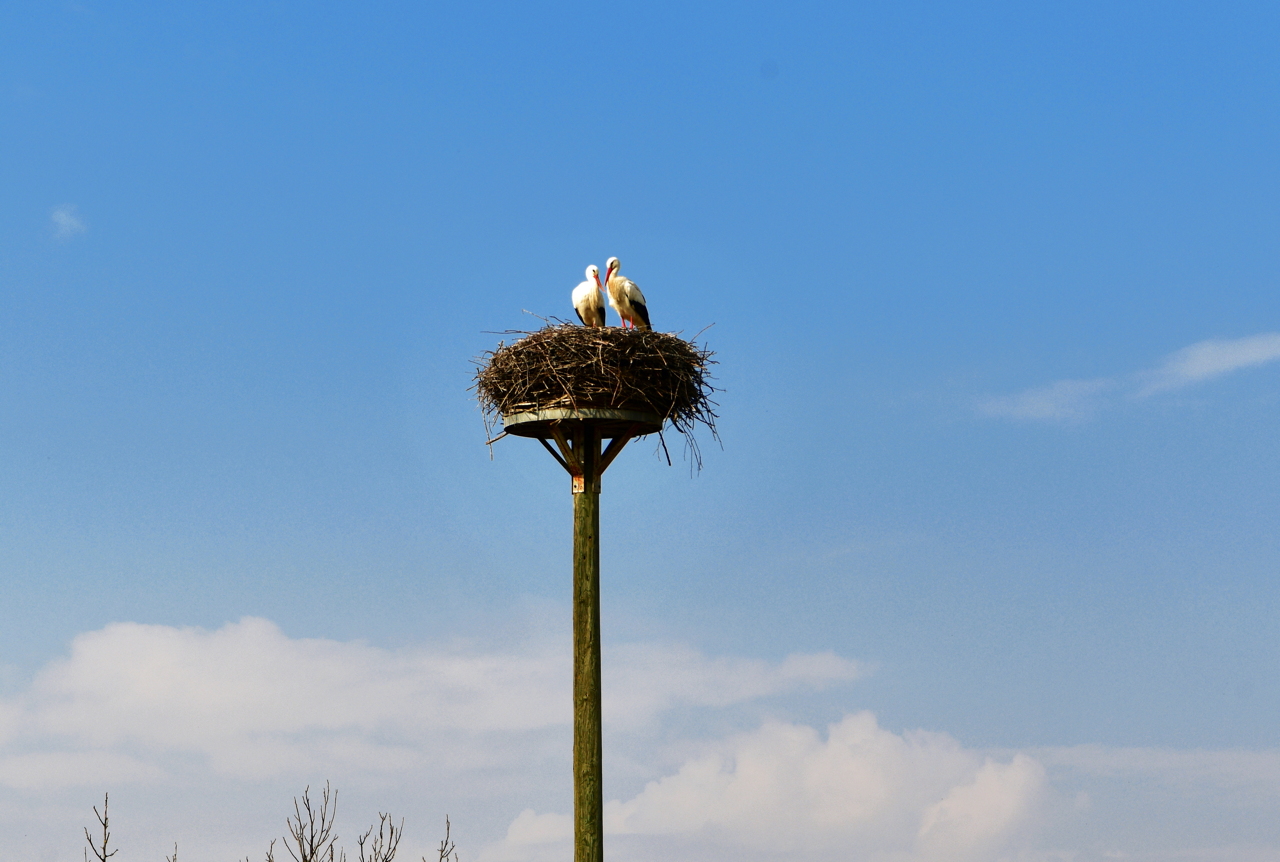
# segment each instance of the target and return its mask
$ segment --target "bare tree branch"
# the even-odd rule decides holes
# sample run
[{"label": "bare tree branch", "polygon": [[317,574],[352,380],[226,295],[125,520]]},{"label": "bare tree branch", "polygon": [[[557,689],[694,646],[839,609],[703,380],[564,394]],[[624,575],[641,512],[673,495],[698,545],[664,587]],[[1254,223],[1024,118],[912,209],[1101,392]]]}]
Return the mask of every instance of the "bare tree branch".
[{"label": "bare tree branch", "polygon": [[109,850],[109,839],[110,839],[108,810],[109,794],[104,793],[104,805],[101,814],[94,806],[93,811],[100,824],[102,831],[101,846],[96,845],[94,839],[86,826],[84,830],[85,836],[89,846],[85,853],[85,860],[88,861],[88,850],[92,850],[97,862],[106,862],[111,857],[117,854],[119,849]]},{"label": "bare tree branch", "polygon": [[[337,846],[338,836],[334,831],[336,821],[337,793],[327,781],[318,799],[312,799],[309,785],[300,797],[294,797],[294,814],[286,818],[287,835],[282,839],[292,862],[346,862],[345,850]],[[390,813],[379,812],[377,824],[371,826],[358,839],[358,862],[394,862],[404,832],[404,819],[397,825]],[[85,862],[107,862],[120,851],[111,847],[108,807],[109,795],[105,794],[101,813],[94,806],[93,811],[101,829],[101,838],[97,840],[87,827],[83,828],[88,847],[84,852]],[[438,862],[459,862],[459,856],[451,836],[451,822],[446,815],[445,836],[438,846]],[[274,851],[278,839],[272,839],[265,855],[265,862],[276,862]],[[165,862],[179,862],[178,845],[175,841],[172,855],[164,856]],[[251,862],[246,856],[242,862]]]},{"label": "bare tree branch", "polygon": [[[364,835],[357,839],[359,850],[359,862],[392,862],[403,833],[403,818],[399,827],[395,825],[392,816],[388,813],[379,812],[379,821],[376,834],[372,825]],[[368,844],[368,855],[366,855],[366,844]]]},{"label": "bare tree branch", "polygon": [[[458,856],[455,845],[452,841],[450,836],[451,830],[451,822],[446,814],[446,833],[444,838],[440,843],[438,850],[438,862],[454,862],[458,862]],[[426,858],[422,857],[422,862],[427,862]]]},{"label": "bare tree branch", "polygon": [[300,800],[294,797],[295,815],[286,819],[286,825],[289,833],[285,840],[285,847],[295,862],[345,862],[345,852],[334,848],[338,837],[333,831],[336,816],[337,794],[326,781],[318,807],[309,796],[309,786],[305,789]]}]

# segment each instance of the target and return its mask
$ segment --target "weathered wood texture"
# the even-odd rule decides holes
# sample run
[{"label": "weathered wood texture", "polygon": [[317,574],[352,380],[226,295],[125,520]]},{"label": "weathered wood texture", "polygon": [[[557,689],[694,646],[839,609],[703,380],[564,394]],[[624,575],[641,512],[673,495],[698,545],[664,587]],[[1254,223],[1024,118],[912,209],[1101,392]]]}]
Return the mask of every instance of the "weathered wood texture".
[{"label": "weathered wood texture", "polygon": [[600,556],[599,546],[600,439],[595,429],[588,427],[575,432],[574,446],[582,476],[574,476],[573,630],[574,650],[573,700],[574,704],[574,784],[575,862],[603,862],[603,804],[602,771],[600,602],[599,588]]}]

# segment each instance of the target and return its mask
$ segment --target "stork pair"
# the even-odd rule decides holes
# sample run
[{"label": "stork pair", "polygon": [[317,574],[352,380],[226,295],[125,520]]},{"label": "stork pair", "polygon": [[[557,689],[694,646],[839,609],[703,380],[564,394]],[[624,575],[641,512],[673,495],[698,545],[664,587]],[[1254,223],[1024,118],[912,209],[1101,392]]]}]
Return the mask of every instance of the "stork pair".
[{"label": "stork pair", "polygon": [[612,257],[607,260],[605,283],[601,283],[599,269],[593,264],[586,268],[586,279],[572,291],[572,303],[579,318],[585,326],[604,327],[606,322],[605,303],[601,293],[607,291],[610,304],[618,314],[624,328],[628,326],[646,330],[651,328],[645,299],[637,284],[619,273],[620,263],[617,257]]}]

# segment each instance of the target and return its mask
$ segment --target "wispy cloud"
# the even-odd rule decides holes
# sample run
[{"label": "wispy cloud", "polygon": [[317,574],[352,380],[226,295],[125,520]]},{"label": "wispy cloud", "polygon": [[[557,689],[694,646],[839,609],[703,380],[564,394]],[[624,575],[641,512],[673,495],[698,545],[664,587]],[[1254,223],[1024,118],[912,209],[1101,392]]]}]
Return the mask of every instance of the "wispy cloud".
[{"label": "wispy cloud", "polygon": [[981,414],[993,417],[1036,421],[1076,421],[1088,418],[1099,410],[1122,399],[1139,400],[1209,381],[1243,369],[1256,367],[1280,360],[1280,333],[1263,333],[1232,340],[1209,340],[1198,342],[1165,357],[1156,367],[1120,376],[1078,380],[1065,380],[1007,395],[988,396],[978,400],[975,407]]},{"label": "wispy cloud", "polygon": [[606,683],[609,687],[604,719],[616,726],[630,728],[648,723],[661,712],[678,706],[725,707],[772,696],[806,690],[819,690],[864,676],[868,670],[865,664],[840,657],[833,653],[793,654],[778,663],[735,657],[710,658],[686,645],[650,644],[620,645],[612,648]]},{"label": "wispy cloud", "polygon": [[1264,333],[1233,340],[1206,340],[1189,346],[1170,355],[1157,369],[1137,374],[1134,381],[1142,383],[1137,396],[1144,397],[1160,392],[1178,389],[1209,380],[1240,370],[1266,364],[1280,359],[1280,333]]},{"label": "wispy cloud", "polygon": [[1111,778],[1135,776],[1159,777],[1165,784],[1201,784],[1242,791],[1260,803],[1272,801],[1280,789],[1280,750],[1185,750],[1138,747],[1119,749],[1092,744],[1036,749],[1033,754],[1049,766],[1070,768],[1086,774]]},{"label": "wispy cloud", "polygon": [[1095,411],[1102,395],[1117,387],[1116,381],[1106,378],[1088,380],[1064,380],[1042,387],[1034,388],[1010,395],[985,397],[978,404],[979,411],[988,416],[1035,420],[1076,420],[1085,418]]},{"label": "wispy cloud", "polygon": [[51,219],[54,226],[55,236],[60,239],[68,239],[87,230],[87,225],[79,215],[77,207],[72,204],[64,204],[54,208],[51,213]]}]

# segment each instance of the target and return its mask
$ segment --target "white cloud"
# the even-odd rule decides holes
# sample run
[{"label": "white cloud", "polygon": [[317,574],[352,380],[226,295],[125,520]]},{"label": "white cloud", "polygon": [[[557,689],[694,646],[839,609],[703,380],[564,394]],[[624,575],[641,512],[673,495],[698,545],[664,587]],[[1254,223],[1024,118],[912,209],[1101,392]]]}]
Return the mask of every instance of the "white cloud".
[{"label": "white cloud", "polygon": [[55,236],[60,239],[66,239],[86,231],[88,227],[79,215],[76,205],[64,204],[54,208],[51,213],[51,218],[54,225]]},{"label": "white cloud", "polygon": [[[568,814],[546,813],[539,815],[532,809],[525,809],[516,817],[507,830],[506,845],[516,847],[564,841],[572,836],[572,817]],[[520,856],[519,850],[513,854],[508,850],[504,855]]]},{"label": "white cloud", "polygon": [[[502,745],[477,740],[502,734],[510,741],[532,732],[567,726],[570,719],[570,674],[567,644],[530,644],[506,653],[457,653],[416,649],[390,651],[355,642],[288,638],[268,620],[248,618],[215,631],[121,622],[75,638],[68,657],[49,664],[21,696],[0,706],[0,782],[24,783],[23,756],[8,751],[56,740],[76,751],[128,750],[156,757],[176,753],[200,756],[217,773],[253,780],[298,770],[307,764],[326,763],[336,768],[392,772],[414,769],[449,756],[429,753],[428,740],[458,736],[453,750],[474,767],[502,754]],[[606,722],[631,725],[651,722],[657,714],[677,704],[723,706],[807,687],[820,687],[856,677],[858,665],[830,654],[790,656],[779,664],[743,659],[714,659],[681,645],[635,644],[606,650]]]},{"label": "white cloud", "polygon": [[1207,340],[1193,344],[1168,356],[1155,368],[1123,376],[1080,380],[1064,380],[1009,395],[989,396],[976,402],[977,411],[987,416],[1027,420],[1058,421],[1084,419],[1117,397],[1143,399],[1159,393],[1173,391],[1220,377],[1239,370],[1264,365],[1280,359],[1280,333],[1264,333],[1232,340]]},{"label": "white cloud", "polygon": [[[623,858],[644,856],[644,846],[668,856],[672,840],[699,858],[772,859],[963,860],[987,859],[1020,837],[1045,796],[1045,771],[1035,759],[1018,753],[1006,764],[965,749],[949,735],[923,732],[896,734],[880,727],[871,712],[861,712],[830,726],[825,739],[815,728],[776,721],[710,746],[710,750],[685,762],[676,773],[650,783],[633,799],[606,804],[606,833]],[[563,855],[571,827],[568,816],[524,811],[512,823],[504,842],[486,849],[481,860],[537,860]]]},{"label": "white cloud", "polygon": [[1008,844],[1026,826],[1045,795],[1046,775],[1044,767],[1031,757],[1019,752],[1006,764],[987,759],[977,771],[972,781],[952,787],[942,800],[926,809],[918,836],[918,849],[924,858],[988,858]]},{"label": "white cloud", "polygon": [[[502,649],[382,649],[358,642],[288,638],[267,620],[249,618],[216,630],[121,623],[76,637],[67,656],[50,663],[16,694],[0,700],[0,833],[7,836],[6,859],[79,859],[79,831],[103,790],[111,791],[113,823],[129,858],[159,858],[179,840],[185,858],[258,858],[280,826],[289,798],[306,785],[331,779],[342,792],[342,835],[358,835],[376,811],[390,807],[411,824],[404,858],[431,857],[438,822],[449,812],[464,858],[526,862],[565,858],[571,823],[568,637],[563,634]],[[890,730],[867,711],[849,714],[824,730],[794,721],[746,719],[725,707],[846,682],[862,673],[858,664],[831,654],[795,655],[778,662],[705,655],[686,646],[652,643],[606,646],[606,821],[610,857],[618,862],[683,859],[711,862],[848,862],[971,862],[1164,858],[1280,860],[1280,825],[1272,814],[1280,789],[1280,751],[1184,751],[1090,746],[1000,751],[969,748],[946,733]],[[684,718],[698,712],[711,718],[692,739]]]}]

